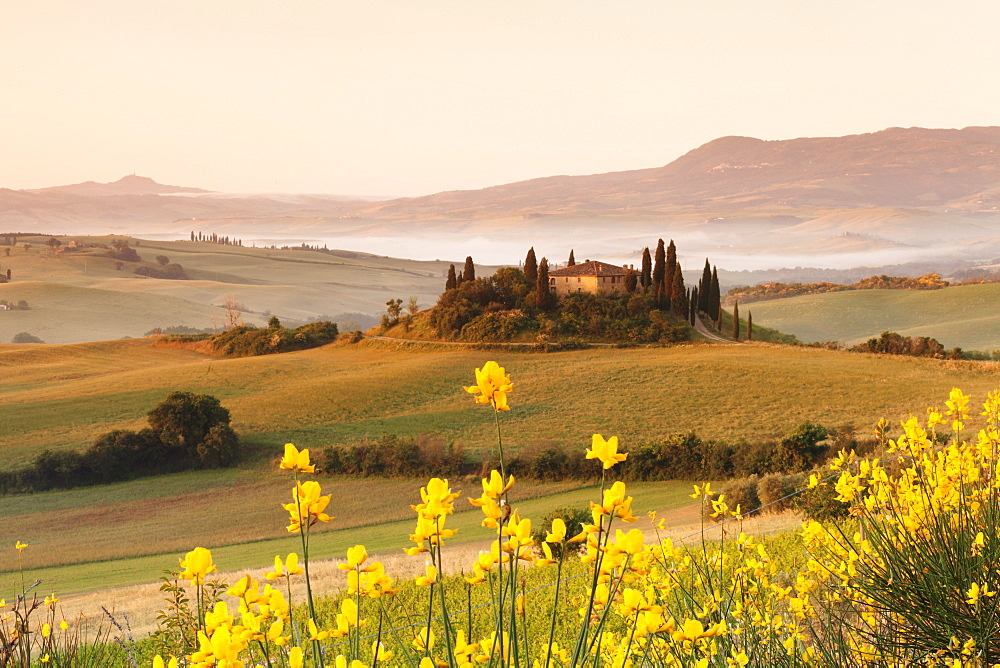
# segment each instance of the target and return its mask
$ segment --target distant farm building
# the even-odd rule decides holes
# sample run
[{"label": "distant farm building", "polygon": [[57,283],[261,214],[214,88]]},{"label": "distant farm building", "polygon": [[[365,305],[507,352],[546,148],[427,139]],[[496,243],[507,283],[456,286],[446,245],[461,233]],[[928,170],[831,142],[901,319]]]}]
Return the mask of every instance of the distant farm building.
[{"label": "distant farm building", "polygon": [[587,260],[585,262],[555,270],[549,271],[549,280],[550,288],[558,297],[575,292],[605,293],[612,292],[621,293],[625,292],[625,280],[628,270],[624,267],[593,260]]}]

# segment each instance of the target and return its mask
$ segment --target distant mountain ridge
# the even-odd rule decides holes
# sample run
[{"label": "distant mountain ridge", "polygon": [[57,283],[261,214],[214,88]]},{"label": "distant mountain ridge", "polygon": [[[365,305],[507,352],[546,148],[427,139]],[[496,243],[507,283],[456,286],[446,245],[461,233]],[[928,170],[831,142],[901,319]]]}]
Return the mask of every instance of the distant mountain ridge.
[{"label": "distant mountain ridge", "polygon": [[583,176],[552,176],[471,191],[454,191],[381,203],[369,209],[372,213],[404,214],[535,209],[539,212],[655,210],[703,208],[816,207],[856,208],[953,206],[987,208],[1000,205],[1000,127],[971,127],[962,129],[891,128],[873,133],[846,136],[767,141],[748,137],[724,137],[708,142],[663,167]]},{"label": "distant mountain ridge", "polygon": [[103,197],[120,195],[185,194],[209,193],[210,191],[198,188],[176,186],[160,184],[150,178],[131,174],[111,183],[100,183],[92,181],[63,186],[59,186],[28,190],[33,193],[64,194],[87,196],[99,196]]}]

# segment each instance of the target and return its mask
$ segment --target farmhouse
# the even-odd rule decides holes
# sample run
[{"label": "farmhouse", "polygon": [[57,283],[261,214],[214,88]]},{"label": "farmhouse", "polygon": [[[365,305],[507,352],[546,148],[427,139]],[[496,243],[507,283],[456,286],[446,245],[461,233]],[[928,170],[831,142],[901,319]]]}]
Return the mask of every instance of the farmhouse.
[{"label": "farmhouse", "polygon": [[551,291],[560,296],[575,292],[588,292],[592,293],[613,292],[625,292],[625,280],[628,270],[624,267],[593,260],[588,260],[582,263],[555,270],[549,271],[549,282]]}]

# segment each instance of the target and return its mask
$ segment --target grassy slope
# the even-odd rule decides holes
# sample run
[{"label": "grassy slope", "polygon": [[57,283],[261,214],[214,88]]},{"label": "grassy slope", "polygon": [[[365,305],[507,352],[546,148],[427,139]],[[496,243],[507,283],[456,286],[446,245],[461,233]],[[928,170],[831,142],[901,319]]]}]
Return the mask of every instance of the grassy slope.
[{"label": "grassy slope", "polygon": [[[16,332],[27,331],[53,344],[141,336],[151,328],[183,324],[201,328],[221,325],[226,319],[220,306],[227,295],[233,295],[251,311],[244,319],[255,324],[265,321],[264,311],[293,320],[351,312],[381,314],[387,298],[417,296],[423,305],[432,304],[442,288],[448,262],[423,262],[346,252],[335,255],[311,251],[279,251],[183,241],[142,241],[137,250],[147,264],[153,264],[158,254],[182,265],[192,280],[182,281],[152,279],[131,274],[135,264],[126,262],[122,271],[115,270],[115,261],[93,250],[54,254],[38,240],[29,250],[13,249],[10,256],[0,255],[0,270],[12,269],[13,283],[0,285],[0,299],[16,302],[24,298],[32,310],[0,313],[0,341],[9,341]],[[109,242],[108,238],[77,237],[82,241]]]},{"label": "grassy slope", "polygon": [[[851,424],[865,430],[881,415],[895,421],[929,405],[940,405],[953,385],[974,393],[977,400],[996,385],[996,364],[917,360],[760,345],[591,350],[548,354],[425,348],[361,343],[251,359],[218,360],[183,350],[154,347],[150,339],[61,346],[0,346],[5,382],[0,391],[0,448],[8,465],[24,463],[42,447],[79,448],[112,427],[141,427],[145,412],[173,388],[207,392],[222,398],[254,456],[248,468],[236,471],[191,473],[105,487],[5,498],[1,514],[12,537],[42,546],[46,557],[36,565],[84,563],[61,572],[69,587],[83,588],[99,567],[85,565],[96,559],[127,559],[114,567],[125,579],[144,577],[174,563],[172,554],[198,544],[215,547],[231,544],[232,560],[267,561],[275,550],[292,549],[282,533],[283,513],[277,505],[287,494],[288,480],[269,471],[284,441],[311,448],[382,433],[437,433],[471,448],[493,447],[492,420],[487,409],[474,405],[460,386],[472,382],[472,368],[495,356],[514,377],[513,410],[502,418],[510,448],[551,440],[568,444],[582,452],[594,432],[620,435],[626,450],[647,439],[693,429],[708,437],[765,439],[783,435],[807,419],[829,426]],[[356,527],[333,541],[329,550],[341,550],[341,540],[379,543],[388,533],[362,527],[370,518],[379,522],[404,521],[391,532],[401,535],[417,487],[414,481],[334,481],[333,514],[342,517],[338,527]]]},{"label": "grassy slope", "polygon": [[888,330],[911,336],[926,336],[935,338],[948,348],[956,346],[971,350],[1000,349],[1000,313],[996,308],[1000,295],[1000,283],[951,287],[932,291],[886,290],[852,291],[803,296],[741,305],[741,312],[753,311],[754,322],[792,334],[806,342],[835,340],[850,344],[858,343]]}]

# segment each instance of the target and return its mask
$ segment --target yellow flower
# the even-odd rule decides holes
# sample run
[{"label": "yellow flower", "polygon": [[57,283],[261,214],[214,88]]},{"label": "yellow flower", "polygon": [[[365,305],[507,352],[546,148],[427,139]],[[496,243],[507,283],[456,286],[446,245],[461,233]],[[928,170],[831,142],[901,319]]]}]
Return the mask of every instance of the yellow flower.
[{"label": "yellow flower", "polygon": [[551,532],[545,537],[545,543],[560,543],[565,539],[567,530],[566,525],[563,519],[557,517],[553,519],[551,526]]},{"label": "yellow flower", "polygon": [[372,645],[372,649],[374,661],[379,662],[390,661],[394,656],[394,652],[386,649],[384,645],[376,640]]},{"label": "yellow flower", "polygon": [[298,566],[298,560],[297,553],[289,553],[283,565],[280,555],[275,555],[275,570],[266,574],[266,579],[270,580],[282,577],[303,574],[304,570]]},{"label": "yellow flower", "polygon": [[437,569],[432,564],[428,563],[425,566],[425,575],[416,577],[416,586],[425,586],[437,583]]},{"label": "yellow flower", "polygon": [[[360,567],[368,558],[368,554],[364,545],[357,545],[347,550],[347,563],[338,563],[337,566],[340,570],[350,571]],[[369,568],[362,569],[367,572],[372,569]]]},{"label": "yellow flower", "polygon": [[49,637],[51,634],[51,627],[49,623],[44,623],[41,628],[41,633],[42,637]]},{"label": "yellow flower", "polygon": [[509,410],[506,394],[512,390],[512,384],[509,377],[505,372],[504,368],[499,366],[495,361],[488,361],[481,369],[477,368],[475,372],[476,378],[476,385],[463,388],[470,394],[481,393],[474,399],[478,403],[491,403],[497,412]]},{"label": "yellow flower", "polygon": [[418,651],[428,651],[433,649],[435,642],[435,636],[432,630],[425,626],[414,638],[412,644]]},{"label": "yellow flower", "polygon": [[311,526],[318,522],[328,522],[333,518],[323,512],[329,503],[332,495],[321,496],[321,488],[319,483],[315,481],[307,481],[303,483],[298,483],[292,491],[295,500],[288,504],[283,504],[283,508],[290,513],[290,523],[286,530],[291,533],[301,532],[301,527],[304,523]]},{"label": "yellow flower", "polygon": [[188,553],[185,558],[180,560],[180,568],[183,570],[179,577],[182,579],[190,581],[193,585],[200,585],[204,584],[205,576],[210,573],[217,572],[217,568],[213,563],[210,550],[202,547],[197,547]]},{"label": "yellow flower", "polygon": [[618,439],[615,435],[606,441],[601,434],[594,434],[592,438],[592,447],[586,450],[586,459],[599,459],[603,464],[603,469],[608,469],[620,462],[625,461],[627,457],[626,453],[618,454]]},{"label": "yellow flower", "polygon": [[23,543],[19,540],[18,539],[15,546],[18,551],[23,551],[27,546],[28,548],[28,544]]},{"label": "yellow flower", "polygon": [[166,664],[165,664],[163,659],[160,655],[156,655],[153,660],[153,668],[178,668],[178,659],[172,656]]},{"label": "yellow flower", "polygon": [[965,602],[970,605],[974,605],[978,603],[979,599],[984,596],[987,597],[992,597],[997,594],[997,590],[989,590],[988,585],[984,585],[981,589],[978,583],[973,583],[970,588],[966,593],[967,598]]},{"label": "yellow flower", "polygon": [[305,449],[299,451],[293,443],[286,443],[284,453],[279,466],[280,469],[287,469],[305,473],[314,473],[315,467],[310,463],[309,450]]},{"label": "yellow flower", "polygon": [[303,651],[301,647],[293,647],[289,653],[289,664],[290,668],[303,668],[304,664]]}]

